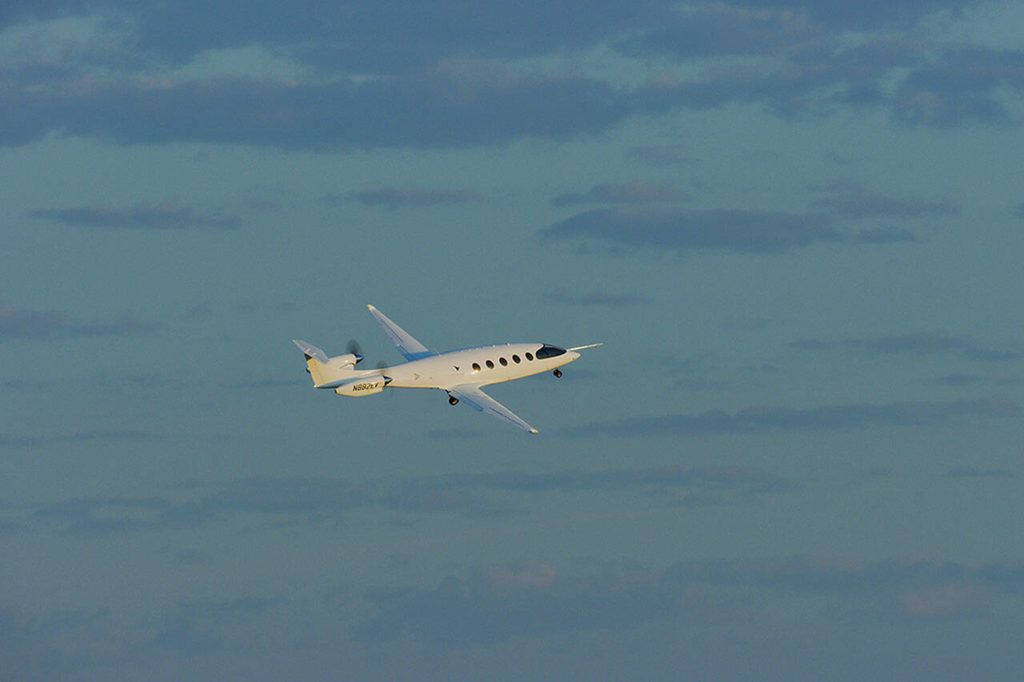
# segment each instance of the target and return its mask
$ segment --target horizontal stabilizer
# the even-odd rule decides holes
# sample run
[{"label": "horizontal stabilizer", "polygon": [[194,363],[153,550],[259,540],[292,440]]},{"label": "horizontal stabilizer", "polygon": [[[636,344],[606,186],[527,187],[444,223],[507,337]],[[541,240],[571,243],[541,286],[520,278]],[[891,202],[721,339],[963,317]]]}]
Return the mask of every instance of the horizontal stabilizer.
[{"label": "horizontal stabilizer", "polygon": [[325,364],[328,362],[328,357],[324,351],[302,340],[293,339],[293,343],[301,349],[305,355],[307,360],[311,359],[315,359],[319,362]]}]

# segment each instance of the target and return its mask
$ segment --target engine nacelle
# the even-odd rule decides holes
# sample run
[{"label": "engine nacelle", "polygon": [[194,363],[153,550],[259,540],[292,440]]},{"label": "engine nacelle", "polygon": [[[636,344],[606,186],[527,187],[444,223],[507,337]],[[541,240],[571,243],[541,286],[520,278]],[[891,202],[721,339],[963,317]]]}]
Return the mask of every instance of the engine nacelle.
[{"label": "engine nacelle", "polygon": [[350,353],[329,358],[326,364],[326,368],[331,371],[355,366],[358,362],[362,360],[362,357],[358,355]]},{"label": "engine nacelle", "polygon": [[368,377],[363,377],[349,381],[337,387],[335,391],[338,395],[352,397],[359,397],[382,392],[389,380],[383,376],[370,376]]}]

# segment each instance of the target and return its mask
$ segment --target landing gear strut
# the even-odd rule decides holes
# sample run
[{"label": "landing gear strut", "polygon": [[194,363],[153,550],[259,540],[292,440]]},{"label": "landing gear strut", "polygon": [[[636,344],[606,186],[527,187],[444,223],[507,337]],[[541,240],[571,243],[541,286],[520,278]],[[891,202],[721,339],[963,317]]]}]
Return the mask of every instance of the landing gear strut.
[{"label": "landing gear strut", "polygon": [[449,394],[449,398],[448,398],[450,405],[454,406],[458,404],[459,400],[458,398]]},{"label": "landing gear strut", "polygon": [[556,378],[560,378],[562,375],[562,373],[560,369],[556,368],[557,369],[554,369],[553,373]]}]

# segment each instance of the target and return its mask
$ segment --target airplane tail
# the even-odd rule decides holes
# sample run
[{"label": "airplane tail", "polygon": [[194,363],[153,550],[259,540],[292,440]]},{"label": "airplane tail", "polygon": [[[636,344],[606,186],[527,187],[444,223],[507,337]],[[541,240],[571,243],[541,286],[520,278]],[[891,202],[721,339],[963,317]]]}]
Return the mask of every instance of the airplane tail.
[{"label": "airplane tail", "polygon": [[302,350],[306,359],[307,369],[313,381],[315,388],[334,388],[353,377],[354,367],[362,358],[356,354],[348,354],[329,358],[323,350],[304,341],[295,339],[293,343]]}]

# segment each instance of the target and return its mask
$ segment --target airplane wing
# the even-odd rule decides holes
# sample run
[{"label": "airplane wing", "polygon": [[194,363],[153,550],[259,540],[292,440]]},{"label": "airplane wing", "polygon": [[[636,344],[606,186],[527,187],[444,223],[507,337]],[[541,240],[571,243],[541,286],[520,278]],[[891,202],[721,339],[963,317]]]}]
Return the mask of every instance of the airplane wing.
[{"label": "airplane wing", "polygon": [[464,402],[475,410],[487,413],[506,421],[520,428],[533,433],[539,432],[500,403],[483,392],[478,385],[470,384],[464,384],[447,389],[449,394]]},{"label": "airplane wing", "polygon": [[428,349],[373,306],[367,305],[369,310],[407,361],[411,361],[432,356],[437,354]]}]

